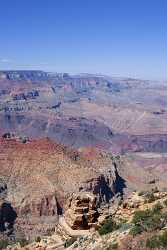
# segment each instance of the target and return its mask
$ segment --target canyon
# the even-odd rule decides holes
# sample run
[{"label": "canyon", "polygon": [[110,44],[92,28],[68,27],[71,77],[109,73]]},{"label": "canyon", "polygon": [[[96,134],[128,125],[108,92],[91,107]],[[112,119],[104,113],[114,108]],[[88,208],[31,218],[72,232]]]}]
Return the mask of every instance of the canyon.
[{"label": "canyon", "polygon": [[156,187],[161,191],[166,189],[167,167],[167,86],[165,82],[116,77],[92,74],[85,74],[71,75],[67,73],[55,73],[39,71],[0,71],[0,203],[0,232],[10,238],[25,237],[31,240],[38,236],[45,236],[54,232],[56,227],[62,233],[64,222],[69,231],[94,229],[98,224],[98,217],[101,218],[103,209],[112,208],[113,204],[126,198],[135,191],[151,190]]}]

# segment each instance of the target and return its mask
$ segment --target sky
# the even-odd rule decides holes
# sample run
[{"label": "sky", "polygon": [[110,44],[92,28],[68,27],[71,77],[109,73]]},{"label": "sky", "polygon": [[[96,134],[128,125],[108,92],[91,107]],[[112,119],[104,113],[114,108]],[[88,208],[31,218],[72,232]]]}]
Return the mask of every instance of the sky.
[{"label": "sky", "polygon": [[56,72],[81,73],[98,73],[119,76],[128,76],[149,79],[167,79],[167,0],[0,0],[0,69],[39,69]]}]

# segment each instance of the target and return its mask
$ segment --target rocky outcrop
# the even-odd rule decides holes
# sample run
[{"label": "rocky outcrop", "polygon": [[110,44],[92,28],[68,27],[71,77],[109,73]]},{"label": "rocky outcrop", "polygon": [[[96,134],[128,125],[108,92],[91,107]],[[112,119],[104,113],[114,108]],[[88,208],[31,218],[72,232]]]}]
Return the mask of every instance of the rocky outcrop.
[{"label": "rocky outcrop", "polygon": [[97,225],[97,219],[99,215],[97,209],[97,200],[95,196],[90,193],[88,193],[80,192],[82,193],[74,194],[69,198],[68,202],[68,206],[64,216],[66,222],[72,229],[79,230],[88,229]]}]

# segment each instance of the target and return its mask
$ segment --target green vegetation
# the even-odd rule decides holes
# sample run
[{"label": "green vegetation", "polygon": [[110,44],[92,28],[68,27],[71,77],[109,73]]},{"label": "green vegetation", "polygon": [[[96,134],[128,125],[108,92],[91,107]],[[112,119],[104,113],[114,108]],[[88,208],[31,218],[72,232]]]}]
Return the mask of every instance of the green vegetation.
[{"label": "green vegetation", "polygon": [[156,203],[152,210],[152,211],[154,214],[157,213],[155,214],[160,213],[163,208],[163,207],[159,201],[157,204]]},{"label": "green vegetation", "polygon": [[157,201],[157,196],[156,198],[155,193],[159,192],[157,187],[156,187],[150,191],[146,192],[144,192],[145,202],[146,203],[151,203],[155,201],[156,199]]},{"label": "green vegetation", "polygon": [[[21,247],[24,247],[29,244],[29,241],[23,238],[21,239],[16,239],[15,243],[17,243],[15,244],[19,243]],[[6,249],[7,246],[11,244],[8,240],[0,240],[0,250],[5,249]]]},{"label": "green vegetation", "polygon": [[98,231],[100,235],[104,235],[109,233],[117,229],[118,229],[118,225],[114,222],[112,218],[110,216],[110,218],[106,220],[106,221],[98,230]]},{"label": "green vegetation", "polygon": [[19,239],[18,240],[17,238],[16,243],[19,243],[21,247],[24,247],[29,244],[29,241],[23,238]]},{"label": "green vegetation", "polygon": [[155,249],[167,249],[167,231],[166,231],[161,235],[155,235],[148,239],[147,239],[146,243],[146,247],[150,249],[150,250]]},{"label": "green vegetation", "polygon": [[0,250],[5,249],[6,249],[6,248],[9,244],[8,240],[0,240]]},{"label": "green vegetation", "polygon": [[155,194],[154,196],[154,192],[150,191],[152,192],[147,192],[145,195],[145,202],[147,203],[151,203],[155,201],[156,199]]},{"label": "green vegetation", "polygon": [[64,244],[64,247],[67,248],[73,244],[77,239],[76,237],[72,237],[72,238],[66,240]]},{"label": "green vegetation", "polygon": [[150,209],[143,211],[136,211],[133,218],[132,222],[133,226],[130,232],[130,234],[132,234],[134,236],[143,232],[152,232],[156,230],[159,230],[163,228],[167,222],[167,214],[162,211],[162,207],[163,208],[160,203],[158,203],[151,209]]}]

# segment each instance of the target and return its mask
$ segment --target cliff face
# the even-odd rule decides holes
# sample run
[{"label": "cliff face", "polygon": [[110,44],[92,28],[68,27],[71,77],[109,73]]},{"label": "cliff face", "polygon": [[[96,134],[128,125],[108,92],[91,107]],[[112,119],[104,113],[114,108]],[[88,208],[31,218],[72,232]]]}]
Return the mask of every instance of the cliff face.
[{"label": "cliff face", "polygon": [[[17,220],[20,226],[24,223],[24,226],[32,223],[32,218],[37,218],[40,222],[44,216],[46,218],[46,222],[51,220],[55,223],[58,215],[65,211],[65,204],[68,197],[73,193],[83,191],[87,191],[97,195],[99,204],[102,202],[108,202],[117,191],[116,188],[116,184],[118,176],[115,163],[111,155],[100,151],[96,149],[91,149],[76,151],[70,149],[61,145],[54,143],[48,139],[40,139],[23,143],[12,138],[13,139],[0,139],[0,165],[2,166],[0,169],[0,175],[6,184],[1,185],[5,192],[5,201],[8,201],[14,209],[17,215]],[[29,221],[25,223],[25,219]]]},{"label": "cliff face", "polygon": [[16,210],[19,216],[23,216],[28,214],[32,216],[38,217],[45,216],[52,216],[57,215],[57,203],[56,199],[55,194],[51,194],[40,198],[41,199],[31,200],[31,199],[23,201],[21,208],[20,206],[16,207]]}]

